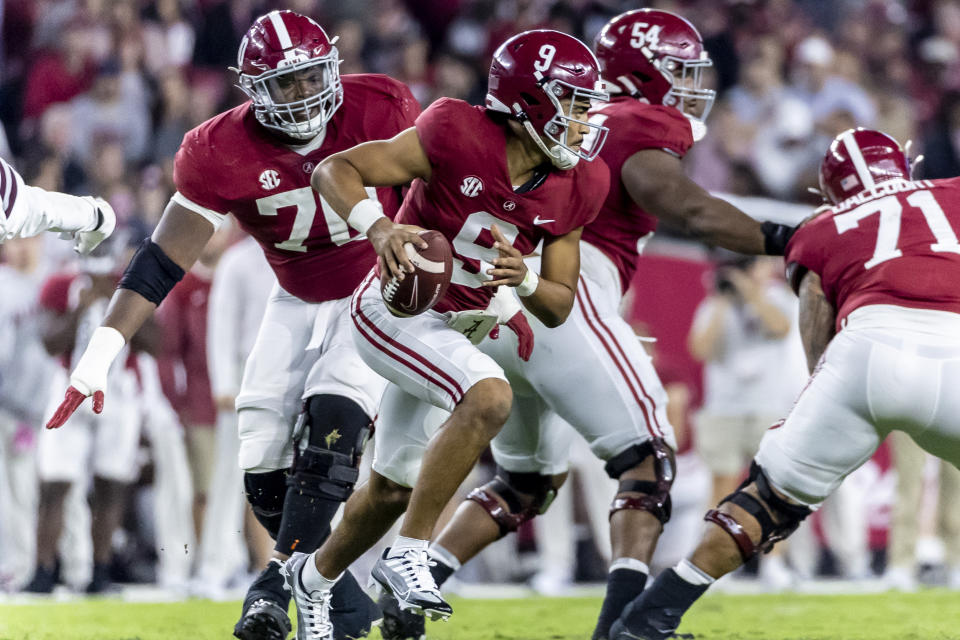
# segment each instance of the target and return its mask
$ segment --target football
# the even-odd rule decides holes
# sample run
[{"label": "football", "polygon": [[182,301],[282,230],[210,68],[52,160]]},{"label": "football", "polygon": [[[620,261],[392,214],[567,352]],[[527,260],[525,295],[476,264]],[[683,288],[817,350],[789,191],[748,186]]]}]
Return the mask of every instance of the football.
[{"label": "football", "polygon": [[410,317],[424,312],[433,307],[444,295],[450,283],[452,272],[452,253],[450,245],[444,236],[437,231],[427,230],[418,234],[429,244],[425,249],[419,250],[409,243],[404,246],[409,259],[416,269],[413,273],[409,273],[401,280],[394,277],[381,280],[381,292],[384,302],[391,313],[400,317]]}]

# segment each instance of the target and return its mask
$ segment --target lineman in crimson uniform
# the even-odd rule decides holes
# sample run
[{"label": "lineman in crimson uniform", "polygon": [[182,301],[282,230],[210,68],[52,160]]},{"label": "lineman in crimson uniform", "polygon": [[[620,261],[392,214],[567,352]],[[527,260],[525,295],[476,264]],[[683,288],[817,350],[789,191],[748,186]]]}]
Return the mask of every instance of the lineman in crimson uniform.
[{"label": "lineman in crimson uniform", "polygon": [[[599,34],[594,47],[613,100],[592,110],[590,121],[610,128],[610,136],[599,154],[611,170],[611,187],[596,220],[586,226],[582,235],[579,289],[569,321],[553,330],[533,320],[536,348],[528,363],[516,357],[509,340],[489,341],[480,347],[504,368],[516,394],[511,417],[492,444],[497,471],[496,479],[472,492],[431,548],[434,578],[441,582],[486,546],[544,510],[566,477],[572,428],[585,438],[612,478],[620,481],[610,512],[612,556],[605,599],[593,637],[603,639],[625,605],[645,587],[650,559],[663,525],[670,516],[669,492],[674,472],[675,437],[666,415],[666,394],[648,355],[619,311],[621,299],[636,271],[639,250],[661,218],[704,241],[746,253],[782,253],[789,229],[772,223],[760,224],[724,201],[711,196],[685,176],[680,160],[705,130],[704,122],[715,92],[701,87],[701,72],[712,64],[696,29],[680,16],[661,10],[645,9],[627,12],[612,19]],[[381,600],[385,615],[384,634],[394,640],[421,637],[424,618],[396,613],[396,608]]]},{"label": "lineman in crimson uniform", "polygon": [[717,579],[790,534],[853,471],[863,464],[892,430],[902,430],[928,452],[960,465],[960,397],[949,391],[960,383],[960,295],[955,284],[960,276],[960,179],[912,180],[910,161],[895,139],[878,131],[858,129],[845,131],[832,142],[820,167],[820,185],[827,204],[796,231],[786,250],[788,278],[800,298],[800,330],[812,376],[787,418],[767,431],[745,482],[704,518],[711,524],[693,555],[662,574],[643,595],[634,600],[611,629],[612,640],[671,638],[687,608]]},{"label": "lineman in crimson uniform", "polygon": [[[257,19],[242,40],[238,56],[239,84],[251,100],[208,121],[187,133],[175,159],[174,176],[177,189],[152,237],[145,241],[127,269],[107,316],[74,371],[64,404],[47,426],[57,427],[86,396],[95,395],[95,409],[102,407],[102,380],[115,354],[195,260],[210,236],[228,212],[259,242],[278,279],[245,371],[237,402],[240,442],[240,465],[244,469],[246,493],[255,514],[276,540],[275,557],[250,588],[234,633],[245,640],[284,639],[291,629],[279,563],[294,550],[312,550],[320,543],[337,508],[350,495],[357,478],[357,463],[385,384],[359,357],[349,333],[349,296],[374,264],[377,256],[362,235],[351,229],[310,186],[311,171],[325,157],[369,140],[388,138],[411,126],[420,109],[406,86],[382,75],[339,76],[337,50],[322,28],[309,18],[289,11],[273,11]],[[350,576],[334,594],[333,614],[343,632],[353,636],[365,633],[375,609]],[[396,188],[367,189],[362,193],[392,215],[400,202]]]},{"label": "lineman in crimson uniform", "polygon": [[[520,33],[498,47],[491,66],[486,107],[475,107],[458,100],[439,99],[417,119],[416,126],[389,140],[361,146],[327,159],[316,170],[313,184],[350,225],[365,232],[381,257],[379,273],[370,274],[355,294],[352,310],[356,342],[365,361],[391,381],[381,404],[371,478],[347,503],[343,521],[313,556],[296,555],[286,564],[306,638],[325,639],[331,634],[327,613],[329,591],[345,567],[381,537],[406,509],[399,536],[372,570],[375,581],[399,598],[400,606],[445,618],[453,611],[440,595],[430,574],[427,546],[439,514],[509,414],[513,394],[501,368],[470,341],[482,339],[499,320],[518,334],[520,357],[530,357],[530,329],[514,297],[494,294],[498,287],[515,288],[525,309],[549,326],[561,325],[571,310],[578,279],[580,228],[595,217],[608,186],[608,170],[595,156],[602,145],[602,136],[588,153],[581,145],[591,129],[604,137],[607,129],[584,122],[593,100],[604,99],[596,59],[585,45],[567,34],[545,30]],[[379,292],[380,279],[410,269],[403,243],[424,244],[415,231],[422,227],[438,230],[450,241],[454,254],[452,285],[433,310],[406,319],[390,315]],[[414,180],[394,225],[363,195],[364,184],[401,184]],[[543,241],[541,273],[530,272],[521,259]],[[436,406],[452,412],[438,429],[426,429],[425,416]],[[513,309],[497,308],[501,298],[514,305]]]}]

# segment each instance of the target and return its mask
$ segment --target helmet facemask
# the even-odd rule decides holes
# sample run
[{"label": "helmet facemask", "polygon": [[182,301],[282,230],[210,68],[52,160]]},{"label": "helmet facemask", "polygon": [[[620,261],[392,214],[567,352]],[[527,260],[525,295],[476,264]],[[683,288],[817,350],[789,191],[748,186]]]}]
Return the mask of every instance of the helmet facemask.
[{"label": "helmet facemask", "polygon": [[[703,88],[704,81],[703,70],[713,66],[712,61],[704,51],[699,59],[694,60],[678,58],[673,56],[664,56],[655,62],[656,67],[670,80],[671,87],[664,96],[662,104],[676,108],[688,118],[704,124],[712,108],[716,95],[715,90]],[[698,113],[691,113],[689,107],[691,102],[702,103],[704,108]]]},{"label": "helmet facemask", "polygon": [[[252,99],[255,116],[262,125],[291,137],[304,140],[312,139],[319,134],[343,102],[343,94],[339,71],[340,61],[336,47],[332,47],[327,55],[317,58],[309,58],[301,54],[280,63],[276,69],[271,69],[257,76],[240,73],[239,87]],[[304,88],[315,84],[319,89],[309,93]]]},{"label": "helmet facemask", "polygon": [[[536,130],[533,124],[518,104],[513,104],[513,109],[527,131],[554,166],[562,170],[572,169],[581,159],[592,161],[599,153],[606,139],[609,129],[604,126],[579,119],[573,115],[578,103],[582,106],[586,103],[588,110],[597,101],[607,102],[610,94],[599,89],[590,90],[555,79],[549,80],[540,76],[538,81],[544,93],[557,112],[543,127],[542,137]],[[571,123],[589,127],[579,148],[570,147],[567,141],[567,134]],[[565,109],[560,100],[569,96],[569,101]],[[553,144],[548,146],[542,138],[549,140]]]}]

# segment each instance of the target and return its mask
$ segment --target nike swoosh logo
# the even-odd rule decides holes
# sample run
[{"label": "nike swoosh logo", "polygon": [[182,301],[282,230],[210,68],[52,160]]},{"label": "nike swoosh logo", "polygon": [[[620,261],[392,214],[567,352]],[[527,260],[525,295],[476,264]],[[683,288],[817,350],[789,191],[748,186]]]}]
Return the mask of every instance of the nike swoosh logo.
[{"label": "nike swoosh logo", "polygon": [[549,223],[555,222],[555,219],[541,219],[539,215],[539,214],[534,218],[533,223],[535,225],[541,225]]},{"label": "nike swoosh logo", "polygon": [[401,307],[407,310],[412,310],[415,308],[418,295],[418,276],[414,275],[413,278],[413,284],[410,299],[408,303],[400,303]]}]

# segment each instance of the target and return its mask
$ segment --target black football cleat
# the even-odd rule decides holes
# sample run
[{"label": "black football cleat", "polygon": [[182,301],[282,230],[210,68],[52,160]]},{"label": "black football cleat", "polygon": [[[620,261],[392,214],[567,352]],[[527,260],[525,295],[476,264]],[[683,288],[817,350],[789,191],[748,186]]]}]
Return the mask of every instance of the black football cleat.
[{"label": "black football cleat", "polygon": [[284,589],[285,580],[280,573],[281,566],[272,560],[251,585],[244,600],[241,617],[234,627],[233,635],[241,640],[285,640],[291,631],[292,625],[287,612],[290,600],[290,593]]},{"label": "black football cleat", "polygon": [[379,624],[382,617],[380,609],[361,587],[355,577],[347,570],[331,589],[332,596],[330,606],[330,620],[334,626],[333,634],[334,640],[354,640],[366,637],[374,625]]},{"label": "black football cleat", "polygon": [[397,600],[389,593],[383,592],[377,602],[382,612],[383,618],[380,630],[383,640],[425,640],[425,616],[401,609]]},{"label": "black football cleat", "polygon": [[245,606],[241,617],[234,627],[234,636],[242,640],[286,640],[292,628],[291,623],[286,611],[275,601],[265,598],[256,598]]}]

